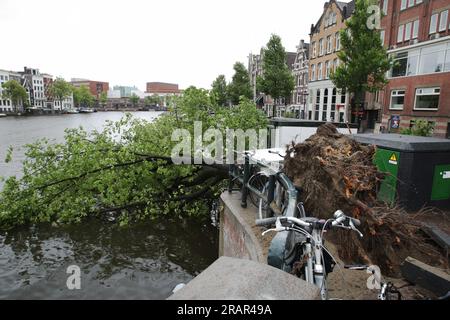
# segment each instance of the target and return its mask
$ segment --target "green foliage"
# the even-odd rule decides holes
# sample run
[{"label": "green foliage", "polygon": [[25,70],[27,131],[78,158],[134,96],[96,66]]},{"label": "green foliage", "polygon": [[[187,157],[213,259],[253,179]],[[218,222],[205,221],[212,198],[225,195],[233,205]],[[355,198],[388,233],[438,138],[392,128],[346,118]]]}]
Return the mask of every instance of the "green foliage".
[{"label": "green foliage", "polygon": [[49,89],[49,91],[50,95],[57,99],[59,101],[60,101],[62,107],[62,101],[71,96],[73,92],[72,85],[67,82],[63,79],[61,78],[57,78],[52,84]]},{"label": "green foliage", "polygon": [[332,73],[330,77],[335,85],[339,88],[345,88],[359,99],[359,95],[366,91],[371,92],[375,92],[381,89],[387,84],[386,73],[392,65],[392,59],[388,57],[387,52],[382,43],[380,37],[380,32],[375,29],[368,29],[367,23],[371,17],[371,13],[367,11],[369,6],[378,4],[378,0],[356,0],[355,7],[355,11],[350,19],[346,20],[346,29],[340,31],[341,50],[337,53],[341,62],[337,69]]},{"label": "green foliage", "polygon": [[193,135],[193,121],[202,121],[204,131],[211,127],[218,128],[224,133],[226,128],[257,129],[266,127],[267,121],[264,115],[247,99],[242,99],[238,106],[231,108],[221,107],[210,103],[211,98],[206,90],[191,87],[187,89],[182,97],[177,97],[175,103],[179,109],[178,115],[167,113],[151,123],[133,118],[129,114],[118,122],[108,122],[104,129],[89,133],[82,128],[65,130],[65,143],[53,144],[44,138],[26,147],[22,178],[11,177],[6,180],[3,189],[0,193],[0,229],[12,227],[23,224],[43,222],[76,223],[83,221],[87,218],[113,219],[122,226],[143,219],[148,219],[158,216],[192,216],[201,215],[208,211],[210,199],[216,198],[225,185],[228,172],[227,165],[174,165],[169,157],[173,148],[178,142],[172,141],[171,137],[174,129],[186,129]]},{"label": "green foliage", "polygon": [[246,98],[251,99],[253,95],[252,92],[249,75],[247,70],[243,64],[239,62],[236,62],[233,67],[235,72],[232,78],[231,82],[228,86],[228,95],[230,100],[233,105],[238,105],[242,96]]},{"label": "green foliage", "polygon": [[422,136],[427,137],[432,136],[434,129],[434,123],[431,123],[425,120],[417,119],[419,120],[415,120],[414,125],[410,128],[400,129],[400,133],[405,135]]},{"label": "green foliage", "polygon": [[294,77],[287,66],[286,59],[286,52],[282,44],[280,36],[272,35],[266,47],[263,51],[263,68],[264,72],[263,75],[257,78],[257,88],[259,92],[262,92],[268,95],[275,99],[289,97],[294,88],[295,84]]},{"label": "green foliage", "polygon": [[212,86],[211,94],[217,105],[222,106],[226,106],[228,103],[227,83],[224,75],[219,75],[213,82],[211,86]]},{"label": "green foliage", "polygon": [[107,94],[106,92],[102,92],[99,97],[99,101],[103,106],[106,105],[108,99]]},{"label": "green foliage", "polygon": [[87,86],[81,85],[83,86],[77,87],[72,87],[72,89],[74,100],[75,105],[79,107],[84,107],[84,108],[93,106],[95,99],[94,97]]},{"label": "green foliage", "polygon": [[28,101],[28,95],[24,87],[19,83],[15,80],[10,80],[8,81],[3,83],[2,86],[2,98],[11,100],[14,110],[17,111],[17,107],[19,103],[21,103],[25,105],[27,105]]},{"label": "green foliage", "polygon": [[130,98],[130,100],[132,104],[134,107],[139,103],[140,99],[137,95],[133,93]]},{"label": "green foliage", "polygon": [[160,105],[162,104],[162,100],[161,97],[155,94],[151,95],[153,96],[147,96],[145,99],[145,103],[148,105]]}]

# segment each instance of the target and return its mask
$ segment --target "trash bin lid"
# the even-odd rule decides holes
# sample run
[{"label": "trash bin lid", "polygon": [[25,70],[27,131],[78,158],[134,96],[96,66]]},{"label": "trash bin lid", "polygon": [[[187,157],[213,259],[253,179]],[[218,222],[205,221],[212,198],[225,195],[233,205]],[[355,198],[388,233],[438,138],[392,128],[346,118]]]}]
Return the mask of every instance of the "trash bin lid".
[{"label": "trash bin lid", "polygon": [[413,136],[397,134],[357,134],[350,136],[355,140],[361,143],[375,145],[379,147],[402,152],[450,152],[450,139],[445,139],[430,137]]}]

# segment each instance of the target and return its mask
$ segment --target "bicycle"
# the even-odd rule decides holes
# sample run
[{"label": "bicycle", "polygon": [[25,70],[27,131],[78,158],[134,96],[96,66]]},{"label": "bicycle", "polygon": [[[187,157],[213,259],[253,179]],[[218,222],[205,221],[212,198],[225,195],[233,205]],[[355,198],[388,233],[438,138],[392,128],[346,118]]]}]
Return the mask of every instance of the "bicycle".
[{"label": "bicycle", "polygon": [[[363,238],[363,234],[355,227],[360,225],[360,220],[346,216],[340,209],[334,213],[334,219],[324,220],[311,217],[303,217],[301,218],[282,216],[256,220],[256,225],[264,227],[275,224],[275,228],[269,229],[263,232],[263,236],[270,232],[275,232],[279,233],[288,231],[292,241],[288,239],[287,243],[294,242],[293,246],[288,246],[284,248],[283,255],[278,262],[268,261],[270,266],[271,265],[289,273],[293,272],[298,276],[308,282],[320,288],[320,295],[323,300],[328,300],[328,292],[326,280],[328,273],[332,272],[336,261],[323,244],[323,233],[327,230],[334,228],[339,228],[356,231]],[[302,238],[296,239],[295,234],[299,234]]]}]

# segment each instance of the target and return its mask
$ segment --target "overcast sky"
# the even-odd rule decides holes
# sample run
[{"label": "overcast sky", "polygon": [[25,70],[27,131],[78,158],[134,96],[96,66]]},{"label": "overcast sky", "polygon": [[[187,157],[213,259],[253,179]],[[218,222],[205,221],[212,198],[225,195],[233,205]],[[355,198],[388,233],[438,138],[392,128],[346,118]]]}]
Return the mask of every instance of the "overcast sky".
[{"label": "overcast sky", "polygon": [[307,40],[311,24],[316,23],[323,9],[324,1],[310,0],[101,0],[0,0],[0,69],[13,70],[22,70],[24,66],[39,68],[41,72],[63,77],[67,80],[76,77],[108,82],[112,85],[135,85],[144,91],[146,82],[157,81],[178,83],[182,89],[192,85],[208,88],[217,75],[224,74],[230,81],[233,63],[241,60],[247,67],[247,57],[250,52],[256,53],[268,40],[272,32],[280,35],[287,51],[294,51],[301,38]]}]

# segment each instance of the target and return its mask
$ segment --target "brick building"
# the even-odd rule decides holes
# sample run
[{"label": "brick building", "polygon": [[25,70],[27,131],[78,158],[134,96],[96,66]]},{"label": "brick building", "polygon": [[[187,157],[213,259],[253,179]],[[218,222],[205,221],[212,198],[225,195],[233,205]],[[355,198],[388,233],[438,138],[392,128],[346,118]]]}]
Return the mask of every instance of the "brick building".
[{"label": "brick building", "polygon": [[330,74],[340,64],[336,53],[341,49],[339,31],[345,28],[345,21],[351,17],[355,7],[354,0],[348,3],[332,0],[325,3],[323,12],[317,23],[311,27],[310,40],[309,69],[309,82],[308,87],[309,93],[308,110],[307,119],[319,121],[344,122],[350,120],[348,108],[349,104],[349,94],[344,91],[338,90],[330,79]]},{"label": "brick building", "polygon": [[71,78],[71,83],[74,87],[78,87],[85,86],[89,89],[92,95],[97,99],[99,99],[101,94],[103,93],[107,94],[109,90],[109,83],[107,82],[95,81],[85,79]]},{"label": "brick building", "polygon": [[165,95],[180,94],[181,92],[179,89],[178,84],[165,83],[161,82],[148,82],[146,85],[146,93],[160,95]]},{"label": "brick building", "polygon": [[388,75],[389,83],[379,96],[379,101],[383,105],[382,126],[390,132],[394,132],[412,126],[416,119],[423,119],[435,124],[434,136],[450,138],[450,27],[449,22],[450,0],[381,0],[381,6],[386,15],[382,19],[382,28],[381,35],[390,55],[395,59],[396,63]]}]

